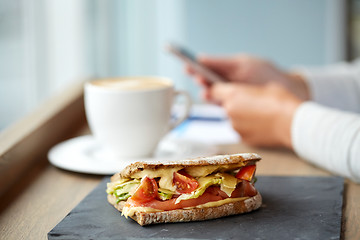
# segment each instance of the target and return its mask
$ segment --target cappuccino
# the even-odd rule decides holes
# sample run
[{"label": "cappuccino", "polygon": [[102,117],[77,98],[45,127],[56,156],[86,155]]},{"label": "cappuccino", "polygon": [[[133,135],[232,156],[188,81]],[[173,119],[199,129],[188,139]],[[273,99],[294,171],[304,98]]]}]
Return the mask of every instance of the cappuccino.
[{"label": "cappuccino", "polygon": [[[104,151],[119,159],[129,159],[143,157],[150,157],[154,152],[159,142],[168,132],[186,119],[189,114],[191,105],[191,100],[186,92],[174,90],[174,85],[170,79],[163,77],[125,77],[121,78],[114,78],[100,79],[86,83],[84,93],[86,114],[90,129],[95,138],[101,145]],[[171,116],[172,110],[175,98],[181,95],[185,98],[186,110],[174,120]]]},{"label": "cappuccino", "polygon": [[133,77],[131,78],[122,78],[104,79],[91,82],[92,85],[109,88],[120,90],[151,90],[158,89],[167,88],[172,86],[172,83],[166,79],[157,78],[145,77]]}]

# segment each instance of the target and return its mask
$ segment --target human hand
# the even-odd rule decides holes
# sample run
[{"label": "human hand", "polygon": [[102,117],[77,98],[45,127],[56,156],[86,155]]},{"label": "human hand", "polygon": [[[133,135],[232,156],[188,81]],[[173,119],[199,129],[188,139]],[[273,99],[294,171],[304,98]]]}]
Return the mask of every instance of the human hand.
[{"label": "human hand", "polygon": [[[231,82],[237,82],[253,84],[257,85],[262,84],[266,84],[271,82],[275,82],[282,85],[293,93],[302,100],[309,100],[309,91],[304,79],[299,74],[289,73],[280,69],[268,61],[247,55],[236,55],[238,56],[226,57],[200,57],[198,61],[218,74]],[[205,90],[211,85],[207,79],[192,69],[190,65],[186,65],[186,69],[189,74],[194,76],[198,83],[205,87]],[[206,90],[204,95],[205,99],[210,99],[206,92]]]},{"label": "human hand", "polygon": [[234,129],[240,134],[244,142],[250,145],[273,147],[278,146],[292,148],[291,137],[291,124],[295,111],[302,101],[279,84],[253,85],[234,83],[218,83],[209,88],[209,96],[214,100],[218,102],[223,106],[229,117]]}]

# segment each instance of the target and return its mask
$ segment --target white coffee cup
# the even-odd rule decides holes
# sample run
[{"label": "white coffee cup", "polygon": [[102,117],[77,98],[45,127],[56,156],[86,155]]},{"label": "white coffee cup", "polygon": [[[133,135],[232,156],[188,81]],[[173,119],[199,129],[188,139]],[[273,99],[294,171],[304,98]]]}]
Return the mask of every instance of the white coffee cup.
[{"label": "white coffee cup", "polygon": [[[84,91],[86,115],[90,129],[96,140],[101,144],[104,149],[120,159],[123,158],[129,158],[150,157],[154,152],[159,142],[164,136],[167,133],[182,122],[188,117],[191,106],[191,100],[189,96],[186,92],[174,90],[174,85],[170,79],[162,77],[124,77],[120,78],[102,79],[86,82]],[[183,115],[175,120],[171,121],[171,111],[175,97],[182,94],[185,98],[185,103],[186,107]]]}]

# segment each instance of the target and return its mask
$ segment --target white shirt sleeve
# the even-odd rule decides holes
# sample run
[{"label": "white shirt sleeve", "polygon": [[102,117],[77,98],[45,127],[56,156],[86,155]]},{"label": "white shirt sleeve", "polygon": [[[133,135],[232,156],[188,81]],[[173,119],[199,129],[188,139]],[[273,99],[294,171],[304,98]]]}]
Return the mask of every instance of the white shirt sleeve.
[{"label": "white shirt sleeve", "polygon": [[296,111],[292,124],[292,141],[295,152],[301,157],[309,161],[334,173],[350,178],[360,184],[360,75],[360,60],[350,63],[341,63],[320,68],[313,68],[299,69],[307,81],[309,87],[311,99],[315,102],[304,102]]},{"label": "white shirt sleeve", "polygon": [[323,106],[313,102],[305,102],[297,109],[292,124],[292,141],[295,152],[301,157],[316,165],[324,168],[334,173],[350,178],[354,181],[360,183],[360,115]]},{"label": "white shirt sleeve", "polygon": [[320,68],[312,68],[298,69],[307,81],[309,87],[311,99],[316,102],[324,105],[343,110],[360,113],[360,59],[352,63],[340,63]]}]

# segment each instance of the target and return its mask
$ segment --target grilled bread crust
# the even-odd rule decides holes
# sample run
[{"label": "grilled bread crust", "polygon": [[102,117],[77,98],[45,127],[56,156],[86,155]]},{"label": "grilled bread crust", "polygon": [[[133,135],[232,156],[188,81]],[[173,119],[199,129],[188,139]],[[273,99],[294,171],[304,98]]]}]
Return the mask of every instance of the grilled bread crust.
[{"label": "grilled bread crust", "polygon": [[[240,214],[253,211],[257,209],[261,206],[262,202],[262,198],[259,192],[255,196],[245,199],[230,203],[228,203],[215,207],[196,208],[186,209],[179,209],[167,211],[155,212],[148,213],[146,212],[136,212],[131,218],[138,222],[142,226],[152,224],[175,222],[181,222],[198,221],[214,219],[227,216]],[[116,204],[116,198],[112,195],[108,195],[108,202],[121,212],[125,204],[125,200]]]},{"label": "grilled bread crust", "polygon": [[203,157],[191,159],[164,162],[152,161],[148,161],[136,162],[131,164],[124,168],[121,172],[116,174],[112,176],[111,181],[115,181],[121,178],[131,178],[132,175],[144,169],[172,168],[175,167],[207,166],[212,165],[235,165],[243,163],[253,162],[261,160],[261,158],[258,154],[252,153],[238,153],[240,154],[224,155],[220,155],[208,157]]}]

